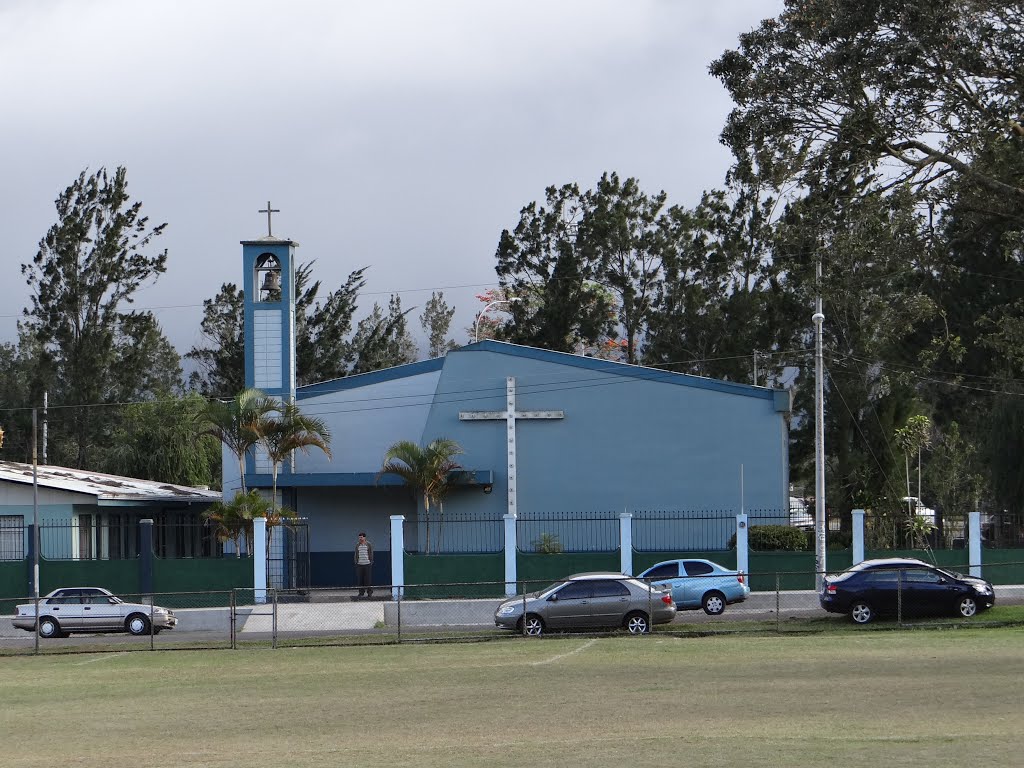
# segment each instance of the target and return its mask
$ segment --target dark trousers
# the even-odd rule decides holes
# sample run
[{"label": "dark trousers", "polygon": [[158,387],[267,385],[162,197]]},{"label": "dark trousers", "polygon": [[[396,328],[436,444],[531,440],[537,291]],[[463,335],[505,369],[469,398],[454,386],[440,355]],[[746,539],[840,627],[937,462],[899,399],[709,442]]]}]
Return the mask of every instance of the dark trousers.
[{"label": "dark trousers", "polygon": [[364,596],[371,597],[373,593],[371,585],[372,583],[372,564],[366,565],[355,565],[356,571],[357,584],[359,588],[358,596]]}]

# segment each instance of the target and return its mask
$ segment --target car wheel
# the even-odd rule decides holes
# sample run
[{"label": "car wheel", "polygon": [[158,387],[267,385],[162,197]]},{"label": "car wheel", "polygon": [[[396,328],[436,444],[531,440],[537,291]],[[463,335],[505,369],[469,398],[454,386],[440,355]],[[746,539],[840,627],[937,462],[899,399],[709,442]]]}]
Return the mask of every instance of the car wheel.
[{"label": "car wheel", "polygon": [[711,615],[719,615],[724,612],[726,604],[726,600],[723,594],[716,591],[706,593],[702,600],[702,607],[706,614]]},{"label": "car wheel", "polygon": [[138,636],[149,634],[150,630],[150,623],[148,618],[142,614],[136,613],[131,615],[126,619],[125,628],[130,634]]},{"label": "car wheel", "polygon": [[870,605],[864,601],[856,601],[851,605],[850,612],[850,616],[855,623],[862,624],[869,623],[874,617],[874,612]]},{"label": "car wheel", "polygon": [[66,636],[61,630],[58,622],[54,619],[50,617],[44,617],[39,621],[38,632],[40,637],[45,638],[56,638]]},{"label": "car wheel", "polygon": [[529,636],[540,636],[544,630],[544,623],[540,616],[533,614],[528,614],[520,621],[520,628],[523,633]]},{"label": "car wheel", "polygon": [[630,634],[644,634],[650,632],[650,623],[646,614],[642,612],[637,611],[629,614],[625,617],[624,625]]},{"label": "car wheel", "polygon": [[974,616],[978,610],[978,605],[974,598],[970,597],[963,597],[957,604],[957,609],[961,616],[968,618]]}]

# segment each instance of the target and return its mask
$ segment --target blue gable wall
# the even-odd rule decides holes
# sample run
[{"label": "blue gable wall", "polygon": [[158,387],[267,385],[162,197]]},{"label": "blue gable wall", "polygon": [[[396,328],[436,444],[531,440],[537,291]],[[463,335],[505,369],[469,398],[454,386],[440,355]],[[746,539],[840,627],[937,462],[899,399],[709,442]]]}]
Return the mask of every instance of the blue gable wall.
[{"label": "blue gable wall", "polygon": [[[733,514],[741,510],[740,473],[743,466],[744,509],[784,510],[788,502],[787,423],[788,393],[493,342],[484,342],[450,352],[447,357],[301,388],[296,393],[304,413],[324,419],[332,432],[333,461],[318,451],[296,455],[296,474],[283,470],[278,486],[296,488],[291,499],[300,515],[310,520],[311,546],[318,573],[337,575],[323,583],[351,583],[351,551],[356,531],[366,529],[380,552],[390,549],[388,515],[401,514],[415,521],[418,502],[391,476],[376,478],[386,450],[399,439],[426,443],[441,436],[454,439],[466,450],[459,463],[493,479],[493,492],[484,493],[479,483],[455,490],[444,503],[451,520],[465,515],[490,521],[474,533],[470,552],[500,546],[500,519],[507,509],[505,421],[459,421],[459,411],[504,411],[507,376],[516,378],[517,410],[562,410],[564,420],[518,420],[518,510],[522,518],[663,510]],[[270,486],[270,475],[248,475],[250,487]],[[469,529],[456,526],[448,529],[447,547]],[[423,536],[415,527],[406,530],[408,536]],[[675,537],[689,535],[676,524]],[[721,545],[729,537],[723,527]]]},{"label": "blue gable wall", "polygon": [[333,460],[318,450],[299,458],[296,469],[301,472],[332,473],[375,473],[379,471],[385,451],[399,439],[420,442],[432,406],[441,368],[441,359],[389,369],[315,385],[299,389],[297,399],[304,414],[325,420],[331,431]]},{"label": "blue gable wall", "polygon": [[452,436],[466,449],[463,464],[469,468],[487,468],[495,470],[494,492],[487,497],[455,496],[449,506],[482,507],[501,515],[505,508],[505,425],[502,421],[459,422],[459,410],[504,410],[506,376],[516,377],[518,410],[564,410],[564,420],[517,421],[519,510],[523,514],[536,515],[617,510],[740,510],[740,467],[743,466],[744,508],[784,509],[788,498],[787,434],[784,413],[777,410],[774,391],[547,352],[487,342],[448,354],[426,429],[427,436]]},{"label": "blue gable wall", "polygon": [[504,421],[459,421],[459,411],[504,410],[506,376],[515,376],[518,410],[564,410],[563,420],[518,420],[519,511],[531,515],[637,509],[740,511],[742,465],[744,509],[785,509],[788,499],[787,427],[785,416],[787,393],[487,341],[450,352],[447,357],[299,389],[298,396],[304,412],[326,420],[332,433],[333,462],[317,451],[297,456],[297,476],[289,481],[301,485],[373,485],[385,451],[398,439],[425,443],[439,436],[455,439],[466,451],[459,461],[469,470],[494,471],[494,492],[485,496],[478,489],[454,494],[446,505],[450,510],[500,516],[506,508]]}]

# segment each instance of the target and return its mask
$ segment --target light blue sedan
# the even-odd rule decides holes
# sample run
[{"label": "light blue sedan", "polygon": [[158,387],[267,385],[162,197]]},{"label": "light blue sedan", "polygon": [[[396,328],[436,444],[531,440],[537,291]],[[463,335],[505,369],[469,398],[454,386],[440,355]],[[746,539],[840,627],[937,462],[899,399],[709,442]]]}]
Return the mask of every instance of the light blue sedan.
[{"label": "light blue sedan", "polygon": [[725,605],[745,601],[751,591],[742,572],[725,568],[711,561],[700,559],[681,559],[657,563],[636,577],[657,586],[670,588],[678,610],[702,608],[708,615],[719,615],[725,610]]}]

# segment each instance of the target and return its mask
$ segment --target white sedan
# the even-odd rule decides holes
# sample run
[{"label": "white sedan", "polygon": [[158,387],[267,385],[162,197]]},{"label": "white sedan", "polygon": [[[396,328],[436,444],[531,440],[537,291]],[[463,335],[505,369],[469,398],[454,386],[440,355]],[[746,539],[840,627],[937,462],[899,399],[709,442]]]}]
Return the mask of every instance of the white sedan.
[{"label": "white sedan", "polygon": [[[176,625],[177,619],[171,610],[157,606],[125,602],[105,589],[95,587],[58,588],[39,600],[39,612],[38,631],[42,638],[66,637],[71,633],[110,632],[127,632],[133,635],[157,634],[164,629],[171,629]],[[36,630],[37,623],[34,603],[16,605],[12,626],[31,632]]]}]

